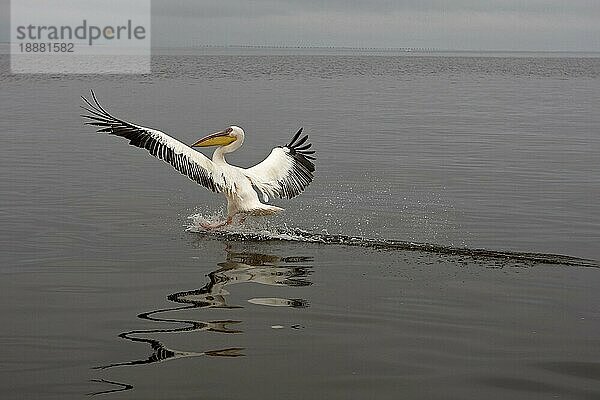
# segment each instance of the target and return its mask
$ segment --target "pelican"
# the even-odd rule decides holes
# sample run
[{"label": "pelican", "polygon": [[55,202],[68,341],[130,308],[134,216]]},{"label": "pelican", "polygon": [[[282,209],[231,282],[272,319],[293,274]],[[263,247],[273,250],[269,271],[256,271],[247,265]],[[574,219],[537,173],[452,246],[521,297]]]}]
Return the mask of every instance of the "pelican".
[{"label": "pelican", "polygon": [[[301,127],[287,145],[275,147],[266,159],[251,168],[243,168],[228,164],[224,156],[242,147],[245,136],[243,129],[237,126],[232,126],[198,140],[189,146],[159,130],[145,127],[117,118],[104,109],[98,100],[93,90],[90,90],[91,101],[82,96],[85,104],[81,106],[88,114],[80,115],[88,121],[84,124],[98,127],[97,132],[120,136],[128,139],[130,145],[146,149],[151,155],[168,163],[181,173],[197,183],[216,193],[223,193],[227,200],[227,215],[226,220],[211,224],[201,224],[206,229],[214,229],[233,223],[234,217],[239,216],[239,222],[243,222],[247,215],[270,215],[283,210],[279,207],[267,204],[269,197],[285,198],[290,199],[300,194],[312,182],[315,166],[311,160],[315,160],[307,135],[302,136]],[[216,146],[211,160],[193,148]],[[262,203],[258,191],[262,196]]]}]

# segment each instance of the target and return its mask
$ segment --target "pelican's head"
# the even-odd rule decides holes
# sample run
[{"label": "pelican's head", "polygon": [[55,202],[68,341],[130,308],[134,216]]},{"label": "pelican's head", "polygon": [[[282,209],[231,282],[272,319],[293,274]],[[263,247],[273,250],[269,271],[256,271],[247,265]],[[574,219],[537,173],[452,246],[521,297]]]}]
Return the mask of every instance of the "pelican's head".
[{"label": "pelican's head", "polygon": [[244,132],[241,127],[235,126],[231,126],[226,129],[212,134],[205,137],[192,144],[191,147],[227,146],[237,141],[240,146],[244,139]]}]

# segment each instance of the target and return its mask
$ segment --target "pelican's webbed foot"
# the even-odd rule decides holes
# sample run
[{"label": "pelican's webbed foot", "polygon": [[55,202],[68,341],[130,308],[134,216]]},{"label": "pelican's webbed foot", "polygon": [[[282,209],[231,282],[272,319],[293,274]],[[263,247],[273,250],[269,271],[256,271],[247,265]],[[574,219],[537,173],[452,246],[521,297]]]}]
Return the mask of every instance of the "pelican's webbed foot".
[{"label": "pelican's webbed foot", "polygon": [[201,223],[201,226],[206,230],[211,230],[223,227],[223,226],[232,224],[233,218],[234,217],[229,217],[224,221],[222,221],[214,223]]}]

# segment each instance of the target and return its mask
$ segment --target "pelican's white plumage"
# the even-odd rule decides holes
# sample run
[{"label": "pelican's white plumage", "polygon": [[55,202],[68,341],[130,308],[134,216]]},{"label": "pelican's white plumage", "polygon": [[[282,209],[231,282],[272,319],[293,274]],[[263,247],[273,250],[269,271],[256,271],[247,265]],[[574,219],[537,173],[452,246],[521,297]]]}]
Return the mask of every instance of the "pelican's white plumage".
[{"label": "pelican's white plumage", "polygon": [[[225,194],[228,202],[227,209],[227,221],[207,227],[212,228],[231,222],[236,214],[266,215],[283,210],[278,207],[262,203],[254,187],[262,193],[264,202],[268,202],[269,196],[290,199],[301,193],[312,180],[315,167],[311,160],[315,160],[307,134],[301,138],[302,128],[298,131],[287,145],[274,148],[266,159],[253,167],[245,169],[228,164],[225,159],[225,154],[235,151],[242,145],[245,137],[244,131],[235,125],[197,141],[191,147],[158,130],[137,125],[118,118],[106,111],[99,103],[93,91],[91,91],[92,101],[82,97],[85,103],[83,107],[89,114],[81,115],[89,121],[85,124],[99,126],[98,132],[120,136],[129,139],[129,144],[146,149],[152,155],[170,164],[178,171],[198,183],[214,192]],[[193,149],[193,147],[218,146],[211,160]]]}]

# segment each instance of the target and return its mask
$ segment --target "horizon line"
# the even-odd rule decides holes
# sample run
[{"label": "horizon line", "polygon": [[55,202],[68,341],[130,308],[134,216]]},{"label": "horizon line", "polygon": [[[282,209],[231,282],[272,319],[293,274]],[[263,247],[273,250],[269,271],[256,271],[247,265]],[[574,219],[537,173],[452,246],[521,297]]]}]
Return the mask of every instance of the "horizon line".
[{"label": "horizon line", "polygon": [[[387,46],[383,47],[365,46],[347,46],[325,45],[279,45],[257,44],[196,44],[194,45],[152,45],[151,48],[191,49],[206,48],[265,49],[271,49],[296,50],[300,49],[317,50],[336,50],[359,51],[388,52],[478,52],[501,53],[600,53],[600,50],[564,50],[558,49],[550,50],[522,49],[518,50],[510,49],[457,49],[443,48],[424,46],[401,46],[397,47]],[[0,41],[0,45],[10,45],[12,41]]]},{"label": "horizon line", "polygon": [[292,50],[297,49],[334,50],[336,49],[341,50],[378,51],[408,51],[437,52],[512,52],[517,53],[526,52],[549,53],[600,53],[600,50],[563,50],[559,49],[549,50],[537,50],[529,49],[525,50],[501,49],[457,49],[441,48],[425,46],[403,46],[395,47],[387,46],[383,47],[363,46],[347,46],[325,45],[278,45],[256,44],[197,44],[195,45],[161,45],[151,46],[154,48],[178,48],[183,49],[206,48],[244,48],[267,49],[288,49]]}]

